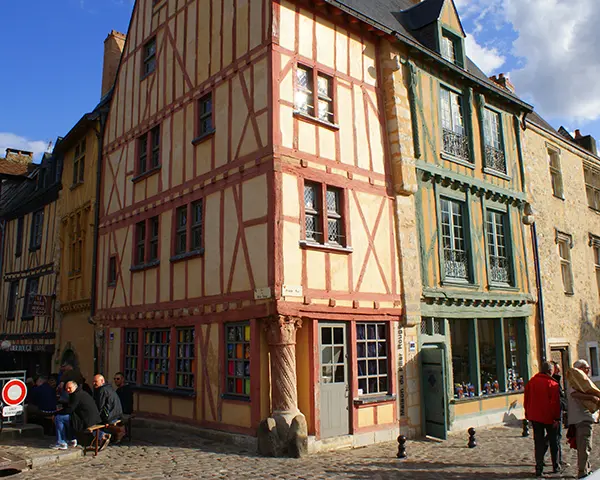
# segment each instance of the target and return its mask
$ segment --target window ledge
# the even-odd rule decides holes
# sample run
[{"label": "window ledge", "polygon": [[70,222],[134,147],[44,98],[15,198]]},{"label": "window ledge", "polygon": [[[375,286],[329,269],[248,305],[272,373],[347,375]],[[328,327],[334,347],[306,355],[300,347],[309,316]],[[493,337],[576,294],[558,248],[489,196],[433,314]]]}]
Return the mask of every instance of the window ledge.
[{"label": "window ledge", "polygon": [[391,402],[396,400],[396,394],[380,395],[368,397],[360,397],[353,400],[354,405],[360,406],[361,405],[365,405],[381,403]]},{"label": "window ledge", "polygon": [[455,279],[444,279],[441,283],[442,286],[460,287],[472,290],[476,290],[479,289],[479,285],[469,282],[468,280],[462,281],[458,279],[454,280]]},{"label": "window ledge", "polygon": [[246,396],[242,396],[233,394],[224,393],[220,395],[223,400],[229,400],[242,402],[246,403],[250,403],[251,402],[250,397]]},{"label": "window ledge", "polygon": [[300,247],[304,249],[312,249],[333,252],[349,254],[353,252],[352,247],[345,247],[340,245],[330,244],[321,244],[305,240],[300,240],[299,243]]},{"label": "window ledge", "polygon": [[461,158],[451,154],[445,153],[447,152],[442,152],[441,154],[440,152],[440,157],[444,160],[450,161],[461,165],[471,169],[475,169],[475,164],[466,159]]},{"label": "window ledge", "polygon": [[299,111],[294,111],[293,115],[296,118],[307,121],[314,124],[327,128],[334,131],[338,131],[340,129],[339,125],[328,122],[312,116],[306,114]]},{"label": "window ledge", "polygon": [[204,133],[193,139],[191,142],[194,146],[197,145],[214,136],[216,130],[213,128],[212,130]]},{"label": "window ledge", "polygon": [[146,263],[137,265],[133,265],[129,268],[131,272],[136,272],[145,270],[150,269],[156,267],[160,265],[160,260],[153,260],[153,261]]},{"label": "window ledge", "polygon": [[137,175],[132,178],[131,180],[133,183],[137,183],[155,174],[161,170],[161,165],[152,168],[151,169]]},{"label": "window ledge", "polygon": [[515,391],[502,392],[484,395],[479,395],[472,397],[465,397],[460,399],[454,398],[450,400],[450,404],[459,404],[473,402],[483,400],[490,398],[495,398],[505,396],[524,394],[524,387],[523,389]]},{"label": "window ledge", "polygon": [[517,287],[511,285],[505,284],[489,284],[488,287],[489,290],[498,290],[516,292],[520,291],[521,290]]},{"label": "window ledge", "polygon": [[508,181],[512,181],[512,177],[504,173],[488,167],[484,167],[483,169],[484,173],[498,177]]},{"label": "window ledge", "polygon": [[154,393],[166,395],[170,396],[185,397],[195,398],[197,393],[193,390],[175,389],[170,389],[167,387],[156,386],[138,385],[132,385],[131,387],[134,391],[142,393]]},{"label": "window ledge", "polygon": [[201,249],[197,250],[196,250],[175,255],[170,258],[170,263],[174,263],[185,260],[198,257],[203,256],[204,252],[204,248]]},{"label": "window ledge", "polygon": [[569,297],[573,297],[575,295],[574,291],[572,292],[564,292],[564,295]]},{"label": "window ledge", "polygon": [[71,191],[82,185],[83,185],[84,182],[78,182],[73,184],[69,187]]},{"label": "window ledge", "polygon": [[553,197],[562,201],[565,201],[565,197],[563,196],[559,196],[553,193]]}]

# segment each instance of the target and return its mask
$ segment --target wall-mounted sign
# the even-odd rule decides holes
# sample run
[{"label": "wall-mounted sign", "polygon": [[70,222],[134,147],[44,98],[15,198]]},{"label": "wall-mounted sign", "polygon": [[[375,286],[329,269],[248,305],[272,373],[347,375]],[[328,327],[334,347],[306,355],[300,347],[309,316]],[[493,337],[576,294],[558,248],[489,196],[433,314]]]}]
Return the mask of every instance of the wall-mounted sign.
[{"label": "wall-mounted sign", "polygon": [[9,351],[14,352],[26,352],[24,353],[33,352],[39,352],[54,353],[54,345],[38,344],[11,344],[8,349]]},{"label": "wall-mounted sign", "polygon": [[302,297],[303,295],[303,290],[302,286],[290,285],[283,285],[282,288],[282,296],[285,297]]},{"label": "wall-mounted sign", "polygon": [[409,344],[409,352],[414,353],[412,352],[416,352],[416,342],[412,341],[410,341]]},{"label": "wall-mounted sign", "polygon": [[272,297],[271,287],[261,287],[263,288],[258,288],[254,290],[254,298],[258,300],[261,299],[268,299]]},{"label": "wall-mounted sign", "polygon": [[37,316],[50,316],[51,314],[52,297],[45,295],[34,295],[32,299],[31,307],[31,311],[32,315]]}]

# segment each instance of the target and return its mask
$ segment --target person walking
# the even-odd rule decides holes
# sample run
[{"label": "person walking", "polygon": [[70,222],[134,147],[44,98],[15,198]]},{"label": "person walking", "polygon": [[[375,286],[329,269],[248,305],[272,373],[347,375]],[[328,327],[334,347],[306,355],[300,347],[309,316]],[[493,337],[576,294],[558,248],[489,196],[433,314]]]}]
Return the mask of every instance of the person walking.
[{"label": "person walking", "polygon": [[560,403],[559,385],[552,377],[554,370],[552,362],[543,362],[540,372],[530,379],[525,388],[524,406],[526,419],[531,421],[534,433],[535,473],[537,477],[542,477],[547,440],[550,449],[552,464],[554,473],[560,472],[561,468],[558,462],[558,440],[557,436],[561,410]]},{"label": "person walking", "polygon": [[[589,458],[592,447],[592,426],[596,419],[596,415],[592,413],[583,405],[582,401],[587,401],[599,403],[600,399],[596,394],[590,394],[579,392],[570,385],[567,392],[568,406],[568,422],[569,426],[574,426],[576,430],[576,437],[578,464],[578,478],[584,478],[592,473]],[[573,364],[573,368],[582,371],[588,377],[590,372],[590,367],[587,361],[580,359]]]}]

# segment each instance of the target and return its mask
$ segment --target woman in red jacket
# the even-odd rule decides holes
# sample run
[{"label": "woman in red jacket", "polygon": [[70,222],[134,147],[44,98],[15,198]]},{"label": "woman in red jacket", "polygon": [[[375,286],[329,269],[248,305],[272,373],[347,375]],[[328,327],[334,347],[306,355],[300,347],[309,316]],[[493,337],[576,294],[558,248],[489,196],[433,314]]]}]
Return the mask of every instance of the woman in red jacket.
[{"label": "woman in red jacket", "polygon": [[553,372],[553,365],[549,362],[544,362],[540,372],[530,379],[525,388],[524,406],[526,419],[532,422],[534,434],[534,443],[536,467],[536,476],[542,477],[546,447],[546,434],[549,445],[554,473],[561,471],[558,461],[558,429],[561,413],[559,384],[552,378]]}]

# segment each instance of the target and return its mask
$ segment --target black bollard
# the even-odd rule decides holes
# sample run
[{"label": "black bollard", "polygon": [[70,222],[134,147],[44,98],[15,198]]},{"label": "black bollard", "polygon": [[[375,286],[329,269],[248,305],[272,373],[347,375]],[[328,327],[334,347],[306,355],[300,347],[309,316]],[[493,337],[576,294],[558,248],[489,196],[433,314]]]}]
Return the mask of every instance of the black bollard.
[{"label": "black bollard", "polygon": [[472,427],[468,429],[469,439],[468,444],[468,448],[474,448],[477,446],[476,437],[475,439],[476,430]]},{"label": "black bollard", "polygon": [[397,439],[398,445],[398,447],[397,458],[402,460],[407,458],[406,447],[405,443],[406,445],[407,438],[403,435],[399,435]]},{"label": "black bollard", "polygon": [[523,427],[522,432],[522,437],[527,437],[530,435],[529,428],[529,424],[528,420],[524,419],[522,423]]}]

